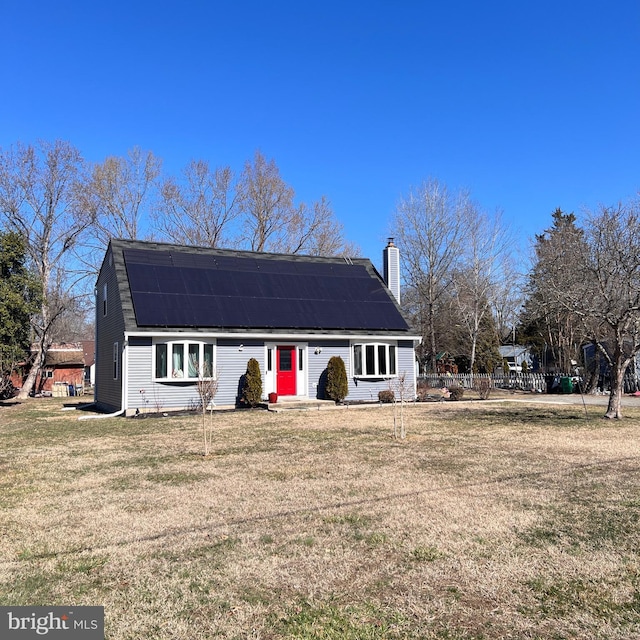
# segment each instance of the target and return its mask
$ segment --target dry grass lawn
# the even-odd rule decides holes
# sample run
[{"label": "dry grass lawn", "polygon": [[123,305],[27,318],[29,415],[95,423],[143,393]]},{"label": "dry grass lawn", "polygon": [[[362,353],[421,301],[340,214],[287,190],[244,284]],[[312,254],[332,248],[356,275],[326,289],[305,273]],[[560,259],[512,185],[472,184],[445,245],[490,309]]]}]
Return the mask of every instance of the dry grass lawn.
[{"label": "dry grass lawn", "polygon": [[203,458],[199,417],[183,416],[77,421],[78,412],[62,411],[61,400],[47,399],[0,409],[0,605],[104,605],[107,639],[357,639],[640,638],[640,412],[632,408],[622,423],[601,420],[602,407],[590,407],[588,418],[581,407],[477,403],[435,403],[406,407],[407,440],[394,442],[391,406],[270,413],[262,410],[215,414],[214,455]]}]

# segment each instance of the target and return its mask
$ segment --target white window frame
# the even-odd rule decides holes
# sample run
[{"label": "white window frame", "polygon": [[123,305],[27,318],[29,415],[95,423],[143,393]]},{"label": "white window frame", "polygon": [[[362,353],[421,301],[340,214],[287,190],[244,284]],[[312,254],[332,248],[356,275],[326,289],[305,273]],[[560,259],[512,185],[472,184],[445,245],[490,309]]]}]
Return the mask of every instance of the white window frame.
[{"label": "white window frame", "polygon": [[[351,354],[351,369],[352,377],[360,379],[383,379],[396,378],[398,375],[398,348],[397,341],[353,341],[350,348]],[[368,364],[367,347],[373,347],[373,369],[374,373],[367,373]],[[356,347],[360,347],[362,360],[362,371],[356,373]],[[379,358],[380,348],[384,348],[386,364],[386,372],[380,372],[380,365]],[[390,351],[393,347],[393,358],[390,357]],[[393,368],[393,372],[389,371]]]},{"label": "white window frame", "polygon": [[103,310],[103,317],[106,317],[108,312],[107,299],[108,301],[108,289],[107,284],[106,282],[103,286],[102,304]]},{"label": "white window frame", "polygon": [[[158,339],[153,341],[152,350],[152,380],[160,382],[196,382],[202,379],[215,379],[216,369],[217,346],[215,339],[207,340],[186,339],[168,340]],[[157,358],[157,350],[159,345],[163,345],[166,347],[167,359],[167,376],[163,377],[156,376],[157,370],[156,366]],[[181,346],[183,355],[183,375],[177,375],[177,372],[173,372],[170,365],[173,359],[174,346]],[[189,376],[189,347],[194,345],[198,346],[198,361],[199,365],[198,370],[195,376]],[[204,362],[204,350],[207,345],[212,347],[212,376],[205,378],[203,376]]]}]

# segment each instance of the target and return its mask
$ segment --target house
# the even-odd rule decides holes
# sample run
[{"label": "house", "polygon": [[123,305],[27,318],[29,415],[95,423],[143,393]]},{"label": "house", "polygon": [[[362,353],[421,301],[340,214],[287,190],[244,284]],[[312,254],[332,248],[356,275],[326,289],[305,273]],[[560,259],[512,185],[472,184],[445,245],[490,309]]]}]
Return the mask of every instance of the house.
[{"label": "house", "polygon": [[499,351],[501,356],[507,363],[511,372],[521,372],[523,369],[523,363],[526,363],[528,370],[532,370],[531,353],[528,347],[520,345],[515,344],[511,345],[504,345],[499,347]]},{"label": "house", "polygon": [[[36,380],[34,387],[35,393],[42,393],[46,395],[68,395],[70,385],[75,389],[83,385],[84,371],[84,352],[81,344],[73,343],[61,343],[51,345],[46,354],[43,367]],[[12,375],[12,383],[16,388],[20,388],[24,381],[28,367],[26,362],[22,362]],[[35,353],[35,346],[30,350]]]},{"label": "house", "polygon": [[[597,348],[593,342],[582,345],[584,368],[577,366],[578,362],[572,361],[575,366],[570,373],[585,376],[585,384],[589,384],[589,378],[594,375],[593,385],[601,391],[609,390],[611,383],[611,367],[607,359]],[[625,371],[623,388],[625,393],[634,393],[640,390],[640,352],[632,358]],[[612,359],[612,346],[605,340],[600,345]],[[630,353],[633,345],[630,341],[625,343],[625,352]]]},{"label": "house", "polygon": [[335,355],[344,359],[349,379],[348,401],[377,401],[378,394],[404,374],[409,397],[415,397],[414,347],[419,341],[399,308],[399,252],[391,240],[385,250],[384,263],[394,294],[368,259],[329,258],[213,249],[148,242],[113,239],[107,249],[96,285],[96,377],[95,400],[100,410],[130,414],[143,410],[155,411],[196,407],[199,403],[196,382],[210,371],[219,379],[215,405],[236,405],[249,358],[257,359],[262,373],[264,399],[272,392],[286,398],[313,399],[324,397],[324,382],[328,360]]}]

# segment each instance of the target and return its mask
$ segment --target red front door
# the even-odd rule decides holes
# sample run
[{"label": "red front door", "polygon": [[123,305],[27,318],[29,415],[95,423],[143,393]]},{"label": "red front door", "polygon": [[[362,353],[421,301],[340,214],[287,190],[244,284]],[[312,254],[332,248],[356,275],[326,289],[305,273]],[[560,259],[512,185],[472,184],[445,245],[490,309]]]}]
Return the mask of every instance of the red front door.
[{"label": "red front door", "polygon": [[276,369],[277,391],[279,396],[285,396],[296,395],[296,350],[295,346],[277,346]]}]

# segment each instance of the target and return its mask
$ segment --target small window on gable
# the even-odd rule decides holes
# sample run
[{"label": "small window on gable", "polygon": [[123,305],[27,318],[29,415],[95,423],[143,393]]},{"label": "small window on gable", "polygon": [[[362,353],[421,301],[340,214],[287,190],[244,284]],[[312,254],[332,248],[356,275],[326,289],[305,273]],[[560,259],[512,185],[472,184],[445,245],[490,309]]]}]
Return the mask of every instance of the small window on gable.
[{"label": "small window on gable", "polygon": [[107,314],[107,284],[105,283],[103,287],[102,303],[103,315],[104,316],[108,315]]}]

